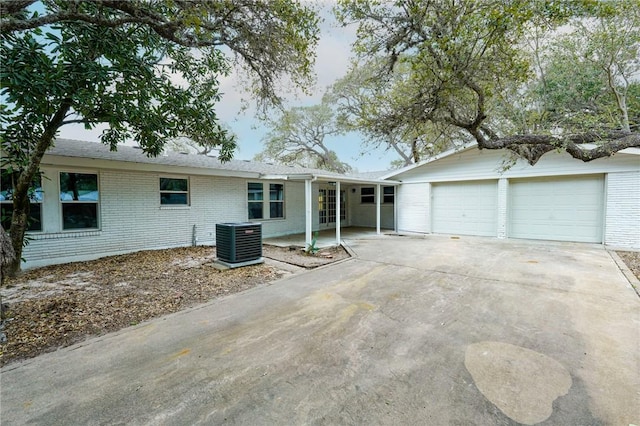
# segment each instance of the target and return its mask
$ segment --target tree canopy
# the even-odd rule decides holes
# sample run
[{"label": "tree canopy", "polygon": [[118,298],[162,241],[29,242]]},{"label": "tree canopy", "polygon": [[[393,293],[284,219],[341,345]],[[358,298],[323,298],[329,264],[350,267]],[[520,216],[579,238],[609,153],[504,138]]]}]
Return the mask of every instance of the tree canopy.
[{"label": "tree canopy", "polygon": [[102,122],[109,125],[100,138],[113,149],[126,140],[134,140],[148,155],[158,155],[168,139],[185,136],[209,146],[217,147],[223,160],[232,158],[236,141],[219,125],[215,110],[219,99],[219,78],[233,71],[246,73],[247,86],[256,100],[266,105],[279,103],[279,81],[285,78],[294,85],[305,86],[310,82],[318,29],[318,17],[310,7],[288,0],[221,0],[213,2],[195,2],[188,0],[104,0],[92,1],[70,0],[14,1],[0,0],[0,24],[2,43],[0,54],[0,95],[2,99],[0,144],[4,153],[1,166],[20,173],[12,195],[14,204],[10,235],[19,260],[27,218],[29,185],[37,173],[42,158],[62,126],[79,122],[89,129]]},{"label": "tree canopy", "polygon": [[266,125],[271,129],[263,139],[264,149],[254,158],[259,161],[273,161],[282,164],[316,168],[342,173],[350,171],[351,167],[346,163],[339,160],[336,152],[328,148],[326,138],[329,136],[341,133],[335,122],[334,112],[328,103],[324,102],[317,105],[305,107],[295,107],[282,111],[274,117],[266,119]]},{"label": "tree canopy", "polygon": [[400,167],[419,162],[438,153],[461,144],[465,141],[465,135],[454,127],[445,123],[419,122],[408,120],[397,121],[393,127],[383,118],[388,112],[401,108],[407,95],[406,91],[411,89],[405,84],[410,74],[406,67],[400,66],[391,76],[380,76],[380,70],[385,65],[371,61],[351,68],[346,75],[335,82],[330,89],[327,96],[336,108],[336,126],[344,132],[357,132],[364,136],[361,149],[365,150],[370,147],[386,149],[396,154],[400,159],[392,161],[391,166]]},{"label": "tree canopy", "polygon": [[[446,127],[460,130],[484,149],[509,149],[533,165],[548,151],[563,150],[582,162],[609,156],[622,149],[640,146],[640,137],[635,113],[629,115],[630,93],[635,93],[633,78],[638,78],[638,58],[640,54],[640,5],[637,0],[611,2],[588,0],[570,2],[547,0],[533,2],[526,0],[493,1],[489,0],[373,1],[340,0],[336,9],[337,16],[344,24],[357,23],[358,29],[355,71],[374,68],[376,93],[367,86],[357,92],[367,110],[367,121],[355,120],[376,136],[400,135],[427,134],[428,130]],[[568,33],[563,42],[578,47],[573,68],[582,74],[582,86],[574,89],[584,98],[591,89],[598,91],[597,114],[583,103],[562,94],[563,88],[553,86],[570,82],[568,63],[562,56],[571,51],[561,48],[562,38],[557,30],[562,24]],[[536,33],[548,36],[544,41],[549,50],[542,50],[540,43],[533,50],[526,45]],[[557,37],[559,41],[552,47],[549,40]],[[349,103],[343,102],[343,111],[348,112]],[[381,104],[379,93],[385,93]]]}]

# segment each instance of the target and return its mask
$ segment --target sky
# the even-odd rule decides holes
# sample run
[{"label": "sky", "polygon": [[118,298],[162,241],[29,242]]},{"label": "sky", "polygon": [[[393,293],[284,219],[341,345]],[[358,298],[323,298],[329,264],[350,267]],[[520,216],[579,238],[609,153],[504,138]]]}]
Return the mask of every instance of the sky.
[{"label": "sky", "polygon": [[[330,10],[330,5],[326,5],[320,10],[325,22],[320,23],[321,32],[317,50],[315,69],[317,81],[309,96],[304,96],[301,92],[296,96],[288,96],[285,107],[313,105],[319,103],[326,88],[339,78],[345,75],[349,66],[351,54],[351,46],[355,39],[356,28],[353,26],[345,28],[338,26]],[[237,137],[238,148],[233,158],[243,160],[251,160],[262,148],[262,140],[268,131],[255,116],[255,108],[250,108],[243,112],[241,100],[248,96],[239,88],[237,75],[232,74],[221,79],[220,91],[224,94],[218,106],[217,112],[220,119],[229,125]],[[389,169],[390,162],[396,158],[396,154],[390,151],[367,148],[367,152],[362,155],[361,138],[358,134],[348,134],[327,139],[327,146],[336,152],[340,160],[349,164],[357,171],[363,172]],[[59,137],[97,142],[102,131],[102,127],[86,131],[81,125],[68,125],[61,128]]]}]

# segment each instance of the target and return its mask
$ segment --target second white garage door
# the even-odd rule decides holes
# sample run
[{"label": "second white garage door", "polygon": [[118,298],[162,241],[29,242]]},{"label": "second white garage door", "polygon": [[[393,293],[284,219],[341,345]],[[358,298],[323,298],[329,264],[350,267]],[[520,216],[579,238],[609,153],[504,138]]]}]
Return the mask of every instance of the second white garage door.
[{"label": "second white garage door", "polygon": [[602,175],[583,176],[509,180],[509,220],[508,233],[509,237],[534,239],[602,243],[602,237],[604,180]]},{"label": "second white garage door", "polygon": [[432,184],[432,229],[434,233],[442,233],[487,236],[497,236],[497,180],[481,181]]}]

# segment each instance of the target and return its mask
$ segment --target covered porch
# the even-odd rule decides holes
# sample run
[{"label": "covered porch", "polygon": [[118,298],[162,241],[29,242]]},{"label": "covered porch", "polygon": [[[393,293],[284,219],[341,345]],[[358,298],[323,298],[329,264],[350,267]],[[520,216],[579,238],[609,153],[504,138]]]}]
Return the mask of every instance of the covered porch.
[{"label": "covered porch", "polygon": [[[298,208],[302,207],[304,212],[304,233],[293,229],[294,234],[278,237],[265,238],[265,243],[277,245],[309,247],[317,234],[316,247],[326,247],[340,245],[343,239],[358,235],[382,235],[383,232],[397,232],[397,205],[395,201],[396,188],[399,182],[384,180],[384,176],[346,176],[328,172],[317,174],[295,174],[262,176],[263,179],[302,182],[304,186],[304,205],[297,204]],[[345,204],[350,204],[349,210],[345,208]]]}]

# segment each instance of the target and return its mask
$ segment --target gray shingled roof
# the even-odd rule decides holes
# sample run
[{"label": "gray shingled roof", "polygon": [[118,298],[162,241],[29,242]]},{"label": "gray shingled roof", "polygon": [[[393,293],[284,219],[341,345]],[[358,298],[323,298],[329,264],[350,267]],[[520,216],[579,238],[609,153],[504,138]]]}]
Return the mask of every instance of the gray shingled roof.
[{"label": "gray shingled roof", "polygon": [[156,157],[148,157],[140,148],[122,145],[118,145],[118,151],[110,151],[108,146],[100,143],[66,139],[57,139],[54,146],[47,151],[47,155],[104,160],[183,167],[211,169],[228,171],[232,174],[238,172],[256,173],[260,175],[310,175],[328,177],[374,180],[388,172],[377,172],[373,175],[367,173],[347,175],[330,172],[325,170],[272,164],[241,160],[233,160],[223,163],[218,158],[204,155],[169,152]]},{"label": "gray shingled roof", "polygon": [[139,163],[186,167],[248,172],[263,174],[310,174],[314,173],[333,174],[324,170],[312,169],[239,160],[233,160],[223,163],[216,157],[202,155],[170,152],[154,157],[149,157],[140,148],[122,145],[118,145],[118,151],[110,151],[109,147],[101,143],[90,142],[66,139],[56,139],[54,147],[47,152],[50,155],[118,161]]}]

